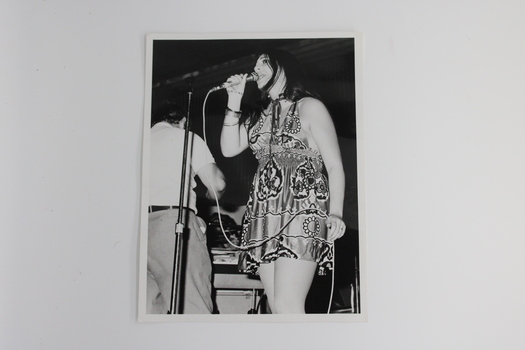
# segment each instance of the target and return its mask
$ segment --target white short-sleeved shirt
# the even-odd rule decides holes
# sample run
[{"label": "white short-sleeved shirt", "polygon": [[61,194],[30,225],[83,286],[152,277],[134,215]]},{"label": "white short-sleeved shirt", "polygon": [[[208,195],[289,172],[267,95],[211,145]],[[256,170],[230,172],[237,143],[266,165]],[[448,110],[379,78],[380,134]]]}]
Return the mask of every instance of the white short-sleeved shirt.
[{"label": "white short-sleeved shirt", "polygon": [[[184,138],[185,130],[173,126],[166,122],[161,122],[156,124],[151,128],[150,151],[150,182],[149,205],[179,205],[180,189],[184,144]],[[185,201],[185,206],[191,208],[196,212],[196,195],[194,189],[196,185],[194,178],[198,170],[202,167],[215,161],[203,139],[189,131],[187,178],[191,184],[190,190],[186,190]]]}]

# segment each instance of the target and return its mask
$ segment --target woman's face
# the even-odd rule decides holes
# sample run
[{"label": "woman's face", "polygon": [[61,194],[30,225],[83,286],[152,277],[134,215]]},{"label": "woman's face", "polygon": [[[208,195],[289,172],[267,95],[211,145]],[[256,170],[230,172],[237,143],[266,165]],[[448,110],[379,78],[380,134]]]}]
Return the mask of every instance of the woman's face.
[{"label": "woman's face", "polygon": [[269,57],[265,54],[262,54],[258,59],[255,65],[254,70],[258,75],[258,79],[256,82],[259,90],[262,90],[272,78],[274,71],[270,65]]},{"label": "woman's face", "polygon": [[[265,87],[269,90],[267,91],[272,98],[276,98],[280,93],[282,93],[286,84],[286,78],[283,70],[280,68],[277,69],[277,72],[271,67],[269,58],[265,53],[258,58],[254,70],[258,74],[257,87],[262,91]],[[271,86],[267,86],[268,82],[270,82],[275,74],[275,77]]]}]

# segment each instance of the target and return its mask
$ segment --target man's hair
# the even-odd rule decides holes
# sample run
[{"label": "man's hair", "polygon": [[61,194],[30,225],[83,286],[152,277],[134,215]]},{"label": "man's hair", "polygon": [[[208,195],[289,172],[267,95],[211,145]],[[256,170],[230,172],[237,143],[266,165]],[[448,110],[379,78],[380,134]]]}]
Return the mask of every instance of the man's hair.
[{"label": "man's hair", "polygon": [[186,116],[183,109],[179,105],[171,103],[165,103],[160,106],[152,113],[152,117],[151,124],[152,126],[159,122],[165,121],[171,124],[175,124],[182,120]]}]

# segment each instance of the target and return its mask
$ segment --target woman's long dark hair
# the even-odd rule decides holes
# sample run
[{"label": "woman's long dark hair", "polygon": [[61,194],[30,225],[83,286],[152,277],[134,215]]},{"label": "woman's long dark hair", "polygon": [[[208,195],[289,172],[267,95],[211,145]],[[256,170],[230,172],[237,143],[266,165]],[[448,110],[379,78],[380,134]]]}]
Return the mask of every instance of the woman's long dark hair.
[{"label": "woman's long dark hair", "polygon": [[307,77],[298,59],[292,54],[286,51],[278,49],[266,49],[258,57],[265,55],[268,57],[270,66],[274,72],[272,77],[262,90],[262,94],[258,109],[249,117],[249,128],[251,128],[257,123],[261,116],[262,112],[268,105],[271,101],[268,92],[276,81],[280,72],[284,73],[286,80],[286,84],[281,96],[286,99],[295,102],[300,100],[305,97],[309,97],[320,98],[317,94],[311,91],[308,86]]}]

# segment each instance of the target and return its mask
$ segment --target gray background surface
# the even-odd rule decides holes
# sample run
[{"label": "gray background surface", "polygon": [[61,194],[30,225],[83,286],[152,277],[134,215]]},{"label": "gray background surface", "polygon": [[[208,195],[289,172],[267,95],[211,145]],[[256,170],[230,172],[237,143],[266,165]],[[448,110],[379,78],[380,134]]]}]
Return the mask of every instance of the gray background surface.
[{"label": "gray background surface", "polygon": [[[0,347],[4,349],[262,349],[271,348],[426,349],[525,349],[525,277],[525,164],[525,98],[525,40],[524,3],[520,1],[327,1],[307,3],[300,1],[121,1],[75,2],[63,0],[33,1],[6,0],[0,6],[0,114],[2,118],[0,137],[1,182],[0,188]],[[137,278],[145,60],[145,34],[153,32],[289,32],[293,31],[361,31],[364,41],[364,131],[368,292],[368,322],[351,324],[172,324],[142,324],[137,322]]]}]

